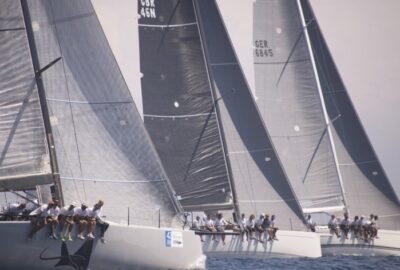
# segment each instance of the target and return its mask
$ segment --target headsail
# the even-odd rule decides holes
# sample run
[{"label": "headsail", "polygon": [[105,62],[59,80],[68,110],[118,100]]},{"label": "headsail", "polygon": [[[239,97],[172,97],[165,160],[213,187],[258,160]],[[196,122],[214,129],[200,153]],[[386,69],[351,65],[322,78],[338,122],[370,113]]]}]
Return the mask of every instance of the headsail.
[{"label": "headsail", "polygon": [[390,229],[400,229],[400,209],[398,199],[391,186],[362,126],[338,71],[333,60],[308,2],[302,0],[302,5],[305,17],[307,22],[314,21],[309,25],[309,30],[312,47],[314,54],[328,114],[332,120],[340,116],[333,124],[333,137],[338,158],[339,168],[342,175],[345,194],[349,209],[353,215],[361,214],[368,215],[372,213],[379,215],[379,221],[381,228]]},{"label": "headsail", "polygon": [[6,0],[0,2],[0,120],[0,191],[8,190],[33,188],[37,185],[51,183],[52,179],[49,154],[39,97],[28,42],[20,1]]},{"label": "headsail", "polygon": [[211,80],[216,93],[216,99],[220,100],[217,104],[220,112],[222,127],[228,150],[229,159],[232,169],[232,176],[237,195],[240,211],[247,214],[258,214],[262,212],[278,215],[279,227],[288,229],[292,228],[299,229],[302,225],[302,211],[293,192],[260,116],[234,52],[225,28],[214,0],[195,1],[202,28],[202,35],[209,63]]},{"label": "headsail", "polygon": [[273,142],[295,192],[303,209],[309,211],[326,208],[343,210],[344,203],[342,193],[329,136],[328,127],[324,118],[324,114],[310,57],[298,8],[296,1],[286,0],[275,1],[271,0],[256,0],[254,4],[254,33],[253,37],[255,76],[255,99],[265,124],[269,130]]},{"label": "headsail", "polygon": [[138,1],[138,12],[141,17],[139,21],[140,56],[141,60],[143,108],[144,112],[144,121],[168,175],[184,209],[189,210],[233,209],[230,184],[221,141],[211,88],[207,75],[206,64],[199,37],[198,24],[194,11],[192,0],[158,0],[154,1]]},{"label": "headsail", "polygon": [[158,224],[158,211],[161,211],[161,226],[170,226],[177,212],[175,202],[168,184],[168,180],[159,161],[127,87],[105,37],[90,1],[74,0],[37,1],[33,0],[28,3],[39,63],[41,68],[60,56],[63,59],[41,74],[45,90],[57,155],[62,189],[65,202],[78,201],[93,203],[100,198],[105,201],[104,213],[110,221],[128,224],[128,206],[131,210],[130,223],[153,226]]}]

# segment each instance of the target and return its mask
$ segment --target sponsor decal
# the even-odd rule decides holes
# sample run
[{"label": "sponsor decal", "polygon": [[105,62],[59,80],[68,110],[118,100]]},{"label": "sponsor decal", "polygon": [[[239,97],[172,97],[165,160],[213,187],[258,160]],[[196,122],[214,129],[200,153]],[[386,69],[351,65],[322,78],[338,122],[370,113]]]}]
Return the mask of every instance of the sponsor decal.
[{"label": "sponsor decal", "polygon": [[41,252],[40,257],[41,260],[59,260],[57,264],[53,267],[64,266],[70,266],[77,270],[87,270],[89,263],[93,247],[93,240],[87,239],[82,245],[73,255],[70,255],[67,246],[63,240],[61,247],[61,256],[53,257],[44,257],[43,255],[48,248],[46,248]]},{"label": "sponsor decal", "polygon": [[183,236],[182,232],[176,231],[165,231],[165,246],[168,247],[174,247],[183,248]]}]

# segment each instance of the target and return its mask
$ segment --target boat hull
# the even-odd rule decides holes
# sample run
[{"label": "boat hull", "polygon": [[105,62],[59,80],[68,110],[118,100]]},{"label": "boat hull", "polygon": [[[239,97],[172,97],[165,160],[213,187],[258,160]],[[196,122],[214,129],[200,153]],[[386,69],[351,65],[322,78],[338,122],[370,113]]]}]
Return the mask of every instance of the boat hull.
[{"label": "boat hull", "polygon": [[260,242],[254,239],[247,241],[242,241],[239,235],[235,234],[226,234],[225,245],[223,245],[219,235],[216,235],[216,240],[212,240],[212,235],[202,235],[204,241],[203,244],[203,252],[208,256],[248,257],[258,257],[262,258],[267,257],[277,258],[298,257],[305,257],[316,258],[321,257],[321,252],[320,239],[318,234],[309,232],[293,231],[283,231],[279,230],[277,233],[277,237],[279,240]]},{"label": "boat hull", "polygon": [[393,255],[400,256],[400,231],[383,230],[379,230],[378,235],[379,239],[370,240],[369,242],[365,242],[364,240],[355,238],[349,233],[349,239],[345,239],[343,236],[339,238],[335,236],[328,233],[320,233],[322,253],[324,256],[347,255],[374,256],[386,256]]},{"label": "boat hull", "polygon": [[[198,238],[192,231],[172,230],[174,229],[115,225],[111,224],[106,234],[107,244],[102,244],[98,239],[85,241],[76,239],[76,233],[72,234],[75,241],[68,241],[52,240],[47,237],[47,230],[43,229],[36,234],[33,240],[27,240],[27,235],[31,225],[27,222],[0,222],[0,259],[2,268],[7,269],[54,269],[55,265],[62,260],[68,265],[56,267],[59,269],[98,269],[205,269],[205,257],[202,252]],[[79,266],[79,261],[88,255],[89,266]],[[62,249],[63,244],[67,247],[70,257],[66,256]],[[83,249],[83,253],[78,251]],[[78,264],[74,259],[78,259]],[[59,259],[50,259],[55,257]]]}]

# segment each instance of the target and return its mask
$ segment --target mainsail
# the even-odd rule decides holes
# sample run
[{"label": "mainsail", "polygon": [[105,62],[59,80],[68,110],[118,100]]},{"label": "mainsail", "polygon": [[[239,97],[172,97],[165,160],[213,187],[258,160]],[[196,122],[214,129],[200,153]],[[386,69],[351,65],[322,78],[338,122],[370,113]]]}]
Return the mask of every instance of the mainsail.
[{"label": "mainsail", "polygon": [[319,76],[328,114],[333,124],[333,137],[338,158],[339,169],[342,175],[346,199],[348,203],[348,207],[352,215],[369,215],[371,212],[380,216],[379,222],[381,227],[387,229],[400,229],[400,209],[398,199],[371,145],[359,119],[333,60],[308,2],[302,0],[302,5],[306,20],[309,24],[308,30],[310,34],[311,43]]},{"label": "mainsail", "polygon": [[42,67],[61,57],[59,61],[42,73],[41,77],[44,86],[56,151],[62,191],[65,204],[73,201],[93,203],[100,199],[105,201],[104,213],[108,220],[123,224],[130,223],[141,225],[157,225],[160,212],[160,224],[170,227],[178,210],[166,177],[127,87],[112,53],[94,10],[89,0],[63,0],[47,1],[28,0],[26,7],[29,11],[38,63]]},{"label": "mainsail", "polygon": [[273,142],[295,192],[303,209],[309,212],[326,209],[341,211],[344,207],[342,192],[329,136],[329,127],[324,118],[324,114],[310,57],[298,8],[296,1],[290,0],[256,0],[253,5],[254,14],[253,19],[253,36],[255,81],[255,100],[265,123],[270,133]]},{"label": "mainsail", "polygon": [[192,0],[157,0],[155,1],[138,1],[140,53],[140,59],[142,76],[142,94],[143,100],[144,122],[156,148],[170,180],[184,209],[189,210],[233,209],[231,189],[220,134],[211,88],[207,75],[207,69],[199,35],[198,24],[195,14]]},{"label": "mainsail", "polygon": [[254,27],[253,44],[254,48],[255,96],[256,102],[264,121],[270,133],[274,144],[303,210],[309,212],[327,209],[339,211],[343,210],[344,204],[342,192],[329,137],[329,125],[325,122],[323,110],[308,50],[300,15],[296,1],[288,0],[279,1],[265,0],[254,1]]},{"label": "mainsail", "polygon": [[36,83],[20,1],[6,0],[0,2],[0,128],[0,191],[33,188],[37,185],[52,182],[50,161],[45,129],[40,104],[38,90]]},{"label": "mainsail", "polygon": [[229,160],[232,170],[232,178],[236,192],[240,211],[249,215],[263,212],[277,215],[279,220],[279,228],[298,229],[302,227],[303,213],[280,162],[252,96],[234,52],[217,7],[214,0],[201,0],[195,2],[202,31],[202,38],[204,42],[212,84],[215,90],[217,104],[220,114],[223,132],[226,142]]}]

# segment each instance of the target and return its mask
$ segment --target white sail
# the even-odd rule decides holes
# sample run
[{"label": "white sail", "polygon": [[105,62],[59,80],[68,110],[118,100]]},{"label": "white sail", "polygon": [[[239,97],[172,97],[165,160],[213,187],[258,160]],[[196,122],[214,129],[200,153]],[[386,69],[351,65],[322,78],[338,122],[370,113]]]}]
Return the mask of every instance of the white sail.
[{"label": "white sail", "polygon": [[278,215],[280,227],[288,229],[297,229],[302,227],[302,212],[270,139],[268,132],[263,123],[255,104],[230,41],[216,5],[213,1],[197,1],[198,11],[198,16],[201,20],[204,45],[210,70],[211,82],[215,89],[217,104],[221,119],[223,133],[225,138],[229,161],[231,165],[233,183],[235,187],[239,208],[242,213],[250,214],[269,213]]},{"label": "white sail", "polygon": [[302,207],[307,209],[314,208],[343,206],[343,198],[329,137],[329,127],[325,121],[323,110],[303,29],[296,1],[286,0],[281,1],[267,0],[259,0],[254,3],[254,30],[253,43],[255,78],[255,99],[265,124],[270,132],[272,139]]},{"label": "white sail", "polygon": [[104,32],[126,82],[136,106],[142,118],[143,118],[143,109],[142,94],[140,82],[141,73],[140,72],[140,65],[139,61],[132,61],[132,59],[139,59],[139,44],[138,40],[139,36],[138,18],[138,14],[131,11],[138,10],[138,1],[126,0],[118,0],[118,5],[112,3],[108,0],[96,0],[91,2],[95,10]]},{"label": "white sail", "polygon": [[108,220],[123,224],[131,223],[139,225],[162,226],[171,226],[178,210],[169,187],[168,180],[153,148],[142,121],[108,44],[90,1],[28,1],[38,59],[41,67],[59,57],[63,59],[41,74],[43,81],[55,144],[63,196],[65,203],[76,201],[93,203],[100,198],[105,201],[104,213]]},{"label": "white sail", "polygon": [[37,86],[29,49],[29,48],[20,1],[5,0],[1,2],[0,7],[0,120],[0,191],[12,189],[23,189],[32,188],[39,184],[52,183],[49,153]]}]

